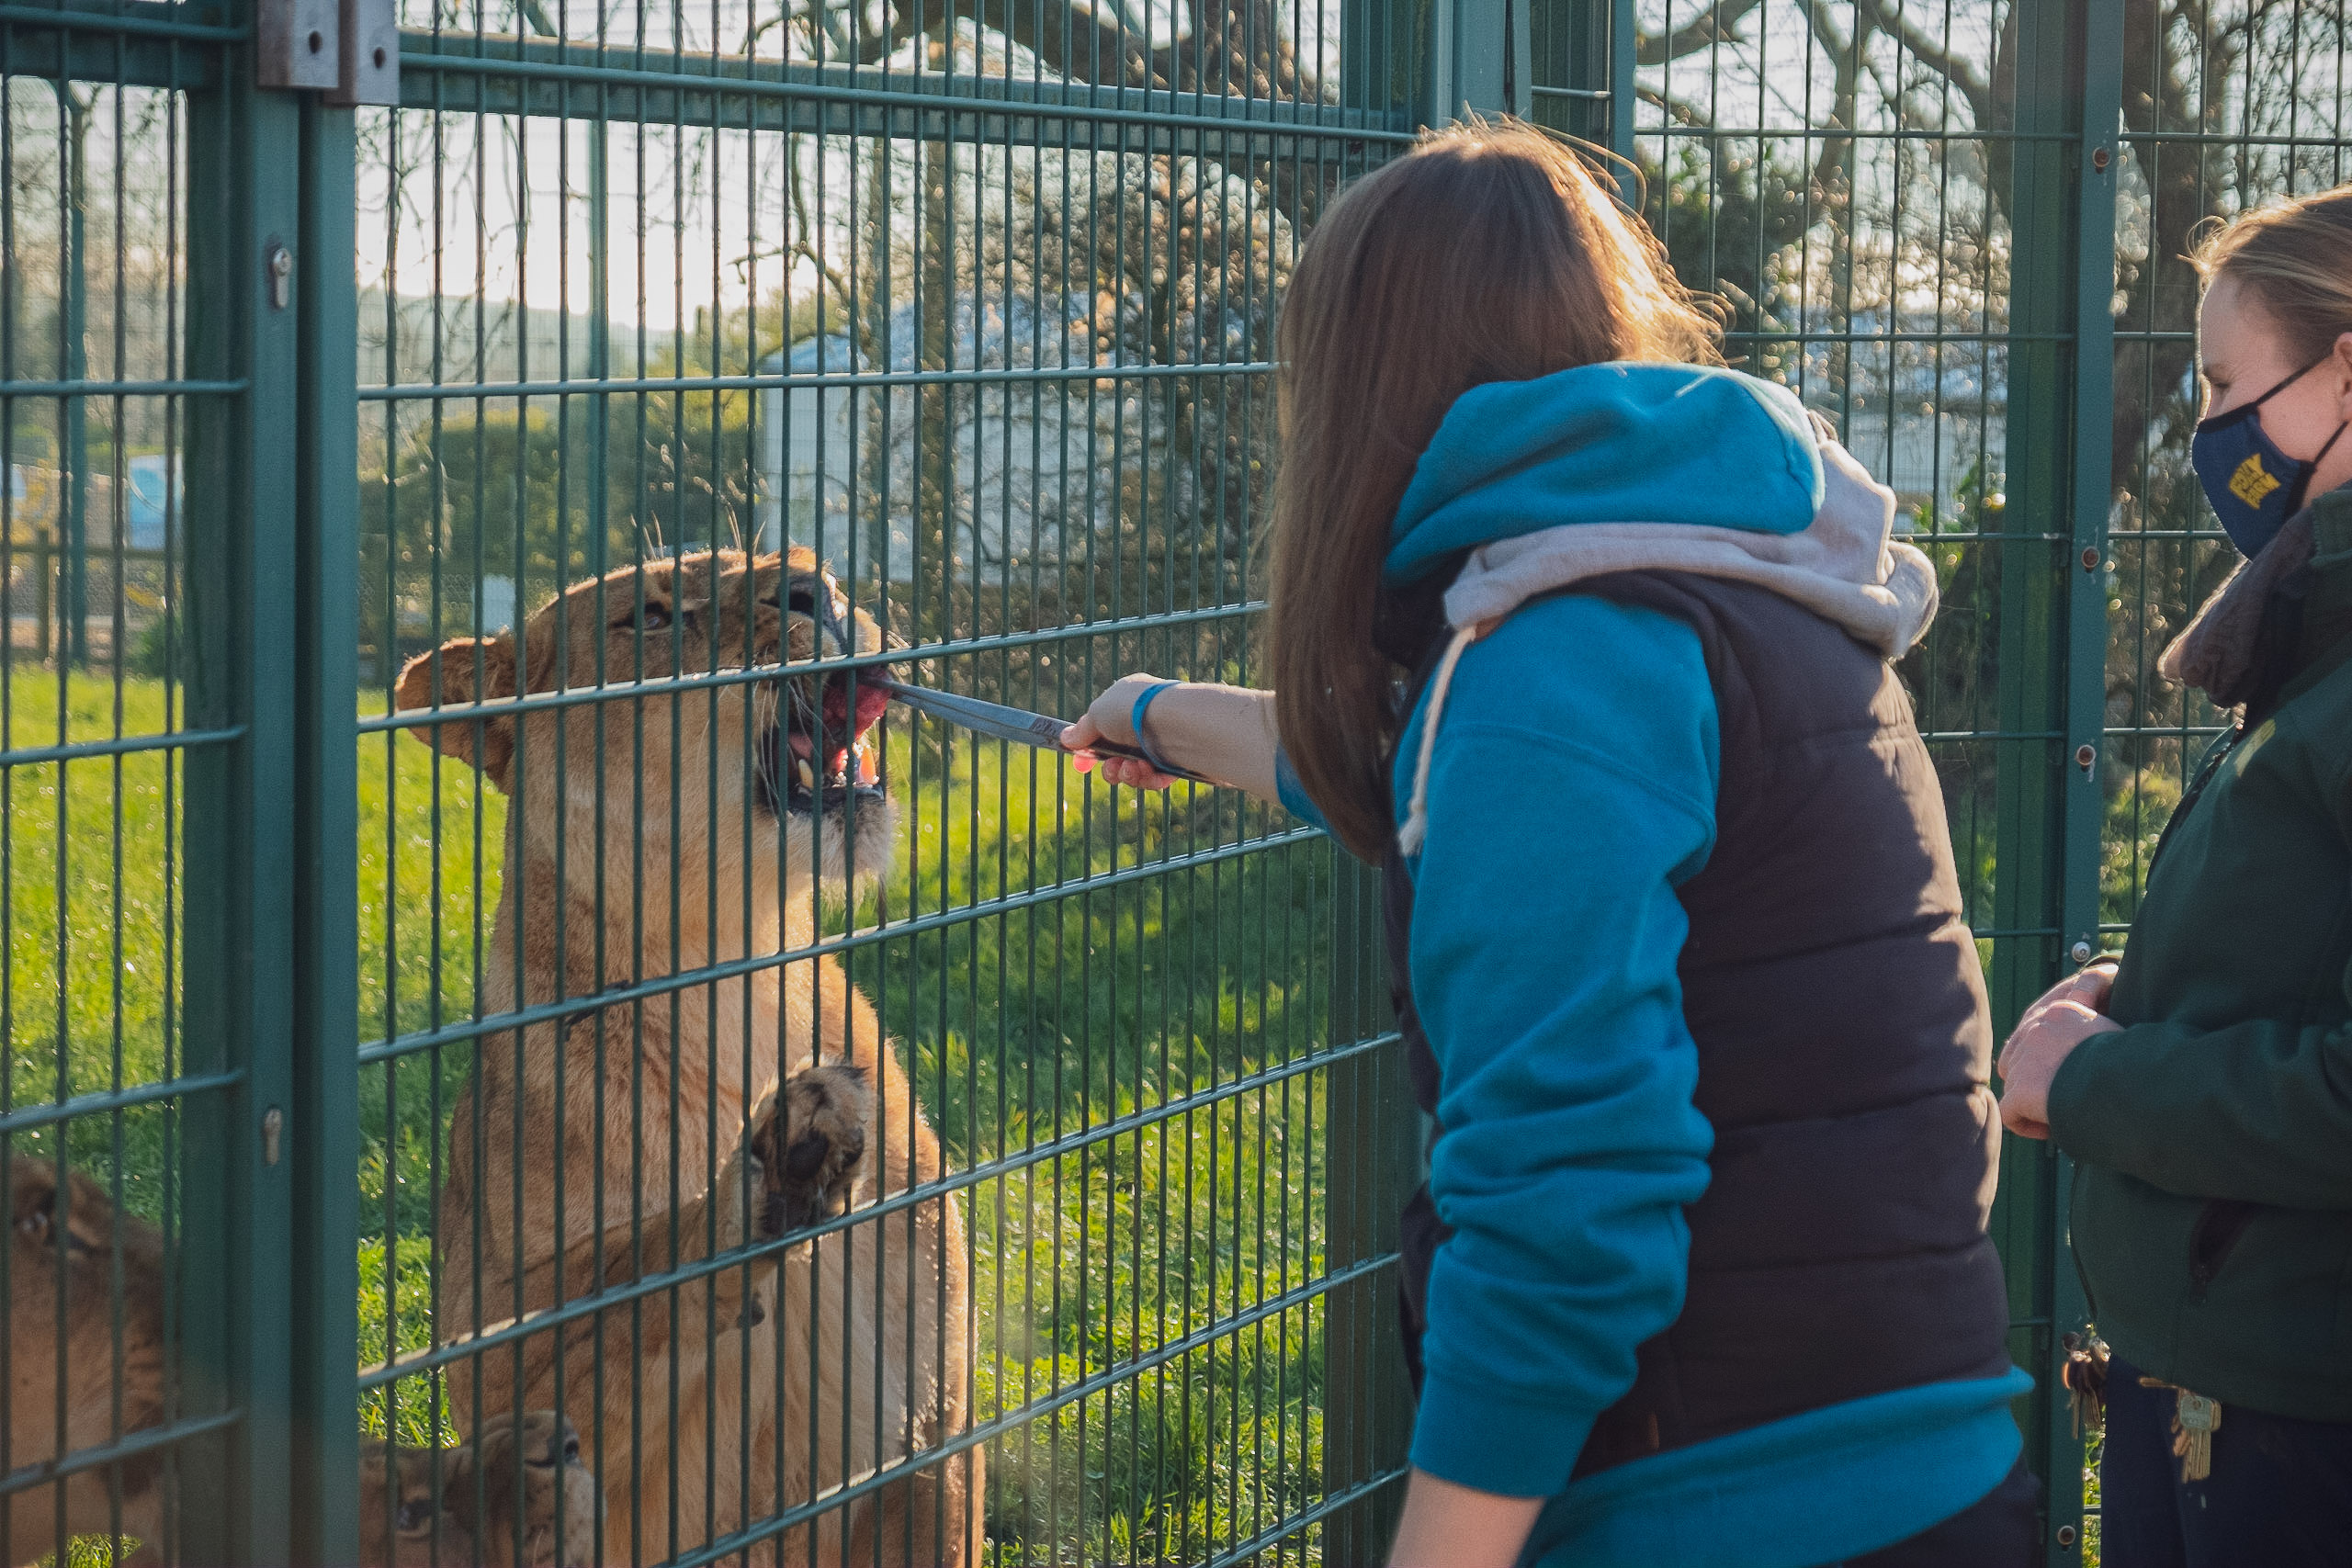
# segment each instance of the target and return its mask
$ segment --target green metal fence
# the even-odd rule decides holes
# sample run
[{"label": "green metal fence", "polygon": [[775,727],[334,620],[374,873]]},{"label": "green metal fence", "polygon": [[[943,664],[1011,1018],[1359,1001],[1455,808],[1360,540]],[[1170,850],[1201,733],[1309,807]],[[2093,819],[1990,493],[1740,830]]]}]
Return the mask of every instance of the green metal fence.
[{"label": "green metal fence", "polygon": [[[1519,112],[1609,149],[1685,278],[1730,302],[1735,356],[1798,388],[1889,484],[1944,579],[1943,619],[1905,668],[1938,764],[2000,1020],[2127,924],[2146,851],[2213,716],[2153,679],[2153,656],[2228,562],[2185,477],[2195,283],[2177,258],[2199,216],[2346,177],[2341,0],[1972,0],[1967,4],[1488,0],[940,6],[63,0],[0,6],[0,550],[11,615],[0,661],[0,1006],[12,1213],[0,1536],[95,1562],[151,1534],[175,1562],[352,1562],[388,1539],[451,1563],[552,1548],[598,1562],[1372,1562],[1395,1508],[1410,1411],[1392,1339],[1391,1224],[1419,1158],[1380,974],[1375,878],[1281,815],[1204,789],[1138,800],[1040,758],[887,715],[869,737],[877,793],[824,778],[877,672],[1064,714],[1128,668],[1249,682],[1273,439],[1271,321],[1298,243],[1338,186],[1460,111]],[[2064,1257],[2064,1160],[2012,1145],[1995,1222],[2008,1262],[2029,1455],[2051,1487],[2049,1561],[2086,1555],[2081,1444],[2048,1388],[2083,1303]],[[490,1413],[560,1405],[580,1431],[584,1471],[492,1445]],[[22,1223],[60,1167],[87,1172],[127,1221],[89,1234]],[[865,1078],[805,1077],[783,1128],[751,1126],[775,1202],[728,1179],[767,1083],[849,1058]],[[362,1431],[433,1450],[421,1492],[359,1486]],[[849,1170],[846,1196],[788,1155],[809,1134]],[[750,570],[729,551],[810,550],[798,570]],[[594,1477],[604,1527],[560,1506]]]}]

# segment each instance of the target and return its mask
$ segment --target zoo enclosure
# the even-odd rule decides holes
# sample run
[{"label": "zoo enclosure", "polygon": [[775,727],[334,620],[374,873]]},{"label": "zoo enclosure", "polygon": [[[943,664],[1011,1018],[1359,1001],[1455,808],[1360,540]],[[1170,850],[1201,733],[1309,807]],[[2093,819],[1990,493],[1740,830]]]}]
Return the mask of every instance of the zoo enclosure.
[{"label": "zoo enclosure", "polygon": [[[491,1027],[477,994],[503,841],[496,795],[406,741],[389,694],[401,657],[519,615],[582,576],[736,537],[814,544],[942,683],[1069,713],[1108,672],[1141,662],[1246,681],[1270,437],[1270,312],[1292,249],[1331,187],[1461,107],[1515,110],[1613,149],[1685,279],[1729,300],[1736,357],[1796,386],[1891,484],[1944,578],[1944,617],[1905,670],[1937,757],[2000,1019],[2127,922],[2146,852],[2212,716],[2154,680],[2153,656],[2228,563],[2187,479],[2193,283],[2177,259],[2199,215],[2344,179],[2344,19],[2337,3],[1543,3],[838,9],[281,6],[87,1],[0,6],[7,183],[0,198],[0,406],[11,467],[0,545],[12,592],[1,739],[10,1147],[87,1168],[170,1235],[180,1378],[166,1420],[0,1479],[9,1497],[163,1453],[184,1561],[352,1561],[355,1405],[424,1441],[460,1437],[434,1397],[433,1194],[447,1116]],[[878,891],[824,927],[905,1051],[971,1227],[997,1553],[1365,1560],[1393,1504],[1408,1412],[1388,1338],[1388,1224],[1418,1156],[1383,1016],[1368,876],[1279,818],[1203,795],[1139,805],[925,730],[886,734],[907,823]],[[2046,1390],[2081,1304],[2063,1248],[2064,1162],[2013,1145],[1999,1200],[2030,1457],[2052,1486],[2051,1562],[2086,1549],[2077,1443]],[[174,471],[153,561],[130,523],[133,462]],[[358,109],[326,103],[348,43]]]}]

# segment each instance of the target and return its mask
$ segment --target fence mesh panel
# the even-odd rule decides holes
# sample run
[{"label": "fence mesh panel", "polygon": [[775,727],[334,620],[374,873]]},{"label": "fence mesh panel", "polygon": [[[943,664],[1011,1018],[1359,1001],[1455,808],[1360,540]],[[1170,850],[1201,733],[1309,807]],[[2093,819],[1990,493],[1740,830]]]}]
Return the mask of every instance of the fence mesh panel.
[{"label": "fence mesh panel", "polygon": [[[1060,760],[877,710],[881,676],[1068,716],[1129,668],[1249,682],[1272,454],[1273,307],[1317,203],[1405,138],[1386,99],[1341,106],[1340,10],[1241,1],[1170,9],[417,8],[404,17],[402,107],[361,117],[362,1348],[370,1427],[435,1446],[469,1438],[480,1411],[562,1405],[604,1490],[604,1562],[1211,1561],[1322,1556],[1330,1516],[1395,1478],[1394,1372],[1368,1353],[1385,1279],[1372,1166],[1333,1129],[1401,1092],[1358,952],[1364,878],[1283,815],[1201,789],[1149,799],[1101,787]],[[864,1149],[842,1214],[791,1193],[742,1223],[729,1207],[729,1156],[769,1085],[847,1060],[865,1066]],[[782,1147],[825,1130],[787,1102]],[[1359,1190],[1334,1235],[1333,1186]]]},{"label": "fence mesh panel", "polygon": [[191,663],[181,592],[189,530],[180,478],[191,405],[234,395],[191,369],[186,347],[191,148],[187,92],[218,73],[222,28],[154,21],[142,32],[115,16],[46,17],[12,6],[0,22],[0,435],[8,466],[0,501],[0,573],[6,577],[8,637],[0,652],[0,1210],[9,1216],[0,1401],[0,1535],[12,1561],[112,1562],[173,1530],[190,1439],[234,1424],[241,1413],[175,1373],[191,1294],[165,1260],[181,1242],[186,1179],[218,1181],[218,1166],[187,1143],[188,1125],[224,1100],[235,1077],[185,1035],[183,897],[190,763],[232,741],[192,708],[180,680]]}]

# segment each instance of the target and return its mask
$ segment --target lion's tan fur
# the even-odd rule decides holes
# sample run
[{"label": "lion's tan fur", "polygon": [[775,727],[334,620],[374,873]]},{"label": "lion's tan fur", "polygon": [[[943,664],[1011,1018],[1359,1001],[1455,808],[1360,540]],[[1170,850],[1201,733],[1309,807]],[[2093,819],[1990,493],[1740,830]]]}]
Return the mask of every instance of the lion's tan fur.
[{"label": "lion's tan fur", "polygon": [[[563,1017],[482,1040],[478,1090],[457,1106],[438,1220],[443,1339],[582,1294],[592,1280],[554,1278],[557,1255],[583,1237],[664,1213],[701,1194],[752,1099],[811,1061],[854,1063],[872,1089],[865,1201],[940,1177],[941,1150],[867,1004],[831,958],[760,963],[817,941],[817,883],[852,869],[878,870],[889,844],[887,814],[866,807],[854,822],[765,812],[753,775],[753,750],[785,700],[777,682],[753,680],[500,712],[504,697],[588,690],[880,650],[882,636],[865,615],[838,619],[858,646],[851,649],[792,604],[839,605],[838,591],[804,549],[787,560],[723,552],[624,570],[571,590],[532,617],[521,638],[461,639],[412,663],[400,686],[403,710],[439,705],[453,721],[416,734],[483,772],[511,797],[509,847],[481,1001],[487,1013],[571,1004]],[[606,1496],[606,1562],[654,1562],[931,1448],[967,1422],[968,1285],[958,1208],[944,1198],[795,1249],[774,1278],[754,1283],[768,1325],[713,1339],[698,1366],[640,1333],[631,1355],[567,1356],[559,1389],[551,1351],[516,1379],[503,1357],[452,1367],[452,1401],[503,1409],[553,1403],[576,1415]],[[962,1564],[978,1555],[980,1455],[976,1449],[774,1539],[766,1562],[880,1561]],[[662,978],[733,964],[743,971],[718,982],[664,986]],[[679,1313],[718,1311],[696,1285],[680,1291]],[[637,998],[583,1010],[582,999],[628,987]],[[671,1268],[668,1257],[641,1253],[649,1273]]]},{"label": "lion's tan fur", "polygon": [[[7,1469],[54,1461],[163,1421],[164,1391],[164,1250],[159,1232],[118,1212],[102,1188],[79,1171],[70,1172],[61,1206],[55,1164],[19,1156],[10,1161],[12,1222],[8,1304]],[[60,1535],[121,1532],[149,1543],[139,1559],[161,1562],[153,1547],[163,1527],[162,1459],[150,1452],[112,1466],[81,1470],[58,1485],[36,1486],[5,1499],[6,1563],[30,1562],[53,1551]],[[119,1304],[122,1359],[118,1377],[113,1330]],[[57,1417],[61,1370],[64,1397],[62,1427]],[[117,1391],[120,1396],[120,1427],[115,1425]],[[119,1513],[109,1494],[119,1487]]]},{"label": "lion's tan fur", "polygon": [[594,1562],[598,1514],[595,1483],[580,1461],[577,1433],[571,1422],[551,1411],[486,1416],[478,1439],[455,1448],[431,1449],[371,1441],[362,1446],[358,1520],[361,1562],[371,1568],[589,1568]]},{"label": "lion's tan fur", "polygon": [[[19,1156],[10,1160],[7,1456],[12,1470],[61,1460],[161,1424],[165,1416],[164,1247],[156,1228],[119,1212],[99,1184],[77,1171],[68,1173],[62,1215],[55,1164]],[[357,1504],[364,1561],[371,1568],[475,1563],[522,1568],[555,1563],[555,1510],[564,1509],[567,1540],[562,1568],[584,1566],[595,1537],[596,1491],[586,1471],[572,1467],[560,1489],[544,1457],[563,1458],[560,1416],[540,1410],[519,1419],[498,1416],[485,1421],[481,1447],[428,1450],[377,1441],[362,1445]],[[62,1536],[122,1534],[141,1542],[128,1563],[143,1568],[164,1562],[164,1456],[153,1449],[106,1466],[78,1470],[61,1483],[30,1487],[6,1499],[5,1563],[20,1566],[52,1553]],[[416,1529],[394,1529],[403,1501],[413,1503],[422,1489],[428,1505]],[[62,1432],[56,1416],[62,1325],[65,1416]],[[443,1513],[433,1529],[430,1482],[438,1471]],[[518,1529],[514,1459],[518,1440],[525,1461]],[[481,1489],[474,1488],[477,1450],[483,1456]],[[115,1354],[118,1307],[120,1324],[119,1373]]]}]

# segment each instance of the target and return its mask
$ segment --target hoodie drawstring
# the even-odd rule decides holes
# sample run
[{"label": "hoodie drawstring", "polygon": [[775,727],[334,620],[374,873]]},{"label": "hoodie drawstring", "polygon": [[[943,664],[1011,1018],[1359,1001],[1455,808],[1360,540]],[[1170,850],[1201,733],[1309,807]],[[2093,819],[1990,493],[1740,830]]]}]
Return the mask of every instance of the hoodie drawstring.
[{"label": "hoodie drawstring", "polygon": [[1398,833],[1399,851],[1408,858],[1419,854],[1425,838],[1428,819],[1427,798],[1436,734],[1452,677],[1462,652],[1483,635],[1491,622],[1478,622],[1456,629],[1434,674],[1424,717],[1408,818]]}]

